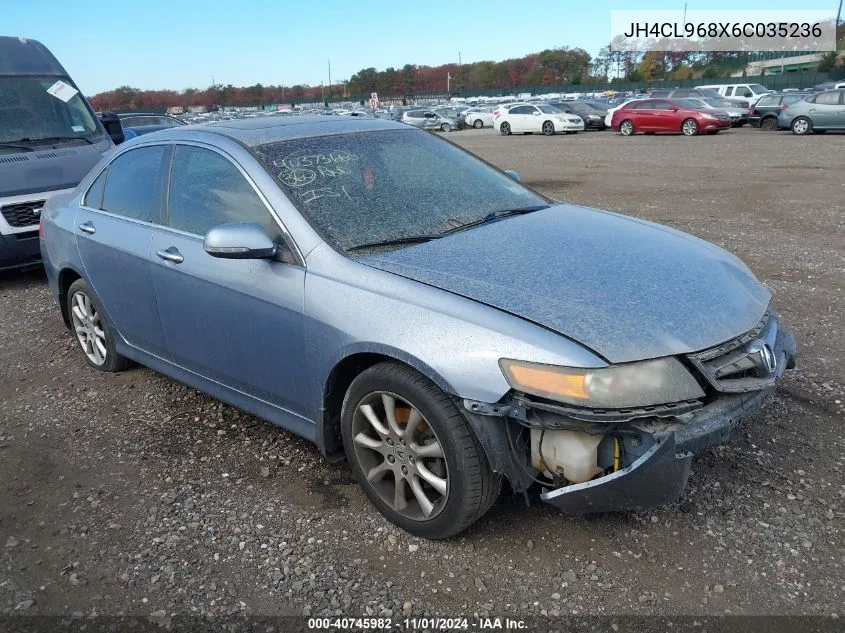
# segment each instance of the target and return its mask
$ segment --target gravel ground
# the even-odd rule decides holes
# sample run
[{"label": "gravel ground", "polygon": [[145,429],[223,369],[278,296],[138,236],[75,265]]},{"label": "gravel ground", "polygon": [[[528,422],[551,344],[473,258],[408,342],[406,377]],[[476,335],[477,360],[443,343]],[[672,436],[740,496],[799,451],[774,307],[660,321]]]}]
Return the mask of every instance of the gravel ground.
[{"label": "gravel ground", "polygon": [[40,273],[0,275],[0,614],[207,615],[252,614],[369,615],[724,614],[840,614],[845,595],[843,414],[845,410],[845,229],[842,135],[800,137],[742,129],[710,137],[621,137],[609,132],[553,137],[500,137],[488,130],[453,133],[448,137],[503,168],[516,168],[528,184],[559,199],[663,222],[725,246],[743,258],[772,291],[799,344],[800,363],[765,410],[747,421],[725,445],[696,458],[689,486],[678,503],[646,513],[567,517],[538,502],[529,507],[505,494],[488,516],[459,539],[432,543],[408,536],[384,521],[353,483],[344,463],[328,465],[310,443],[141,367],[112,376],[89,370],[62,322]]}]

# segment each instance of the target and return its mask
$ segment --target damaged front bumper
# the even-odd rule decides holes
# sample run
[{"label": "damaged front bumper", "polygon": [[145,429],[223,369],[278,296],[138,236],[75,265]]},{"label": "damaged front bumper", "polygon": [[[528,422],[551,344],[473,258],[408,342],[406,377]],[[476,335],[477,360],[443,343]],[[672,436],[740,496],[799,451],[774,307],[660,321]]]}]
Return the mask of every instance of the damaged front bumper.
[{"label": "damaged front bumper", "polygon": [[[709,401],[679,403],[646,410],[612,411],[575,411],[566,405],[532,400],[523,394],[515,396],[511,405],[487,410],[475,403],[465,403],[465,409],[483,414],[469,416],[495,470],[506,475],[517,491],[525,491],[537,478],[528,474],[523,455],[530,452],[532,469],[549,480],[539,497],[567,513],[584,513],[641,510],[671,503],[679,498],[687,483],[693,455],[725,442],[738,423],[761,408],[774,391],[785,370],[794,366],[796,347],[792,336],[780,325],[776,315],[768,313],[757,328],[716,348],[690,356],[688,361],[702,372],[702,379],[711,383]],[[541,432],[549,439],[559,430],[587,437],[615,438],[625,459],[607,460],[607,444],[592,440],[599,456],[604,449],[605,459],[591,462],[600,474],[592,479],[590,473],[581,479],[564,478],[553,464],[560,462],[536,446],[544,442]],[[744,368],[748,366],[747,358],[760,351],[756,345],[766,343],[775,358],[774,370],[760,377],[752,377]],[[494,438],[496,425],[485,424],[485,415],[499,415],[506,418],[505,429],[517,429],[517,437],[534,434],[531,446],[515,442],[511,430],[507,430],[508,454],[501,449],[502,441]],[[557,447],[552,439],[552,451]]]},{"label": "damaged front bumper", "polygon": [[542,493],[540,498],[568,513],[586,513],[639,510],[670,503],[679,497],[686,485],[690,472],[692,453],[686,452],[678,455],[674,434],[670,433],[659,439],[649,450],[630,465],[609,475],[580,484],[575,484]]}]

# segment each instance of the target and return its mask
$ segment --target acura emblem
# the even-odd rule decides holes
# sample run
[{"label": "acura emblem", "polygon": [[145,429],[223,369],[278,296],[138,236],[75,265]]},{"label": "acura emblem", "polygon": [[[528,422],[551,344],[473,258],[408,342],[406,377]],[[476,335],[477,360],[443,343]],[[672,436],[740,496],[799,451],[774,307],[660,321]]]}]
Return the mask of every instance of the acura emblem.
[{"label": "acura emblem", "polygon": [[757,367],[763,370],[768,374],[774,373],[777,367],[777,359],[772,348],[767,342],[760,340],[755,340],[749,345],[748,354]]}]

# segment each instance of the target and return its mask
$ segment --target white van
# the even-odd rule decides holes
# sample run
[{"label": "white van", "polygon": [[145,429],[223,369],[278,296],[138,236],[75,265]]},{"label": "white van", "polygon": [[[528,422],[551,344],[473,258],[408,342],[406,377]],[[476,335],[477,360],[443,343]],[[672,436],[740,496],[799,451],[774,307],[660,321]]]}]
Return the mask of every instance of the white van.
[{"label": "white van", "polygon": [[716,90],[722,97],[735,101],[745,101],[748,107],[753,105],[764,95],[773,92],[760,84],[755,84],[743,83],[741,84],[726,84],[699,86],[696,88],[708,88]]}]

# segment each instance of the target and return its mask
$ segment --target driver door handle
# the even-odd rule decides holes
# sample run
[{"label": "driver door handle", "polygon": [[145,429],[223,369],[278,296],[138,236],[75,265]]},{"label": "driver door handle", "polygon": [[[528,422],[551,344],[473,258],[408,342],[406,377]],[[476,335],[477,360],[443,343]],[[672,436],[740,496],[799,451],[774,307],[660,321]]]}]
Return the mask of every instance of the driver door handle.
[{"label": "driver door handle", "polygon": [[181,254],[176,247],[171,246],[167,249],[157,251],[157,256],[162,259],[176,264],[180,264],[184,261],[184,257]]},{"label": "driver door handle", "polygon": [[89,234],[93,234],[97,231],[95,227],[91,221],[87,221],[81,224],[77,227],[82,231]]}]

